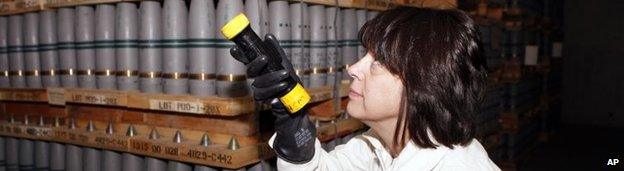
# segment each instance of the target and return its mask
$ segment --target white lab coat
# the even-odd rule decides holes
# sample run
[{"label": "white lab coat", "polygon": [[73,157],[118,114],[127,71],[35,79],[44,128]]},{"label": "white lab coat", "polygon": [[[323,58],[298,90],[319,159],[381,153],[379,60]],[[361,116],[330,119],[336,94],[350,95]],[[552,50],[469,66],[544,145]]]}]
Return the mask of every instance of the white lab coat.
[{"label": "white lab coat", "polygon": [[[355,137],[350,140],[345,144],[336,146],[334,150],[328,153],[321,146],[318,139],[316,139],[315,146],[315,154],[310,162],[302,164],[293,164],[278,158],[277,163],[278,170],[283,171],[306,171],[310,170],[333,171],[341,171],[339,170],[352,171],[358,170],[367,171],[431,170],[439,171],[454,170],[468,171],[475,170],[483,171],[496,170],[500,170],[490,159],[487,153],[480,143],[475,139],[466,146],[454,146],[454,149],[450,149],[444,146],[440,145],[435,149],[431,149],[419,148],[411,141],[407,144],[397,158],[392,158],[390,154],[383,146],[375,134],[370,130],[363,134]],[[275,135],[269,141],[269,145],[272,146]]]}]

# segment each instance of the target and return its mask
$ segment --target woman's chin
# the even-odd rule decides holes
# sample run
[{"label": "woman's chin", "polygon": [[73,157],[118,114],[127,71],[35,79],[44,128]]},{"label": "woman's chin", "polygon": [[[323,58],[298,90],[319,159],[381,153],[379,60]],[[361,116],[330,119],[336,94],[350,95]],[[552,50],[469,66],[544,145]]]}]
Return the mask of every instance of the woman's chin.
[{"label": "woman's chin", "polygon": [[357,115],[353,112],[356,112],[352,109],[353,107],[351,103],[347,103],[346,110],[345,112],[351,117],[354,117],[354,119]]},{"label": "woman's chin", "polygon": [[350,103],[348,103],[346,109],[347,114],[351,117],[353,118],[360,119],[360,120],[363,119],[362,114],[364,112],[362,112],[358,110],[356,110],[354,105]]}]

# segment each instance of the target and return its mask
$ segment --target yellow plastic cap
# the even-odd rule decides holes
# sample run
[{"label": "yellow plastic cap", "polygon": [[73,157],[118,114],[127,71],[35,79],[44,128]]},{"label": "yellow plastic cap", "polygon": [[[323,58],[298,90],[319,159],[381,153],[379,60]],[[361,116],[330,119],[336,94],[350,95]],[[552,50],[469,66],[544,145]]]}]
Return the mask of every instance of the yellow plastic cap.
[{"label": "yellow plastic cap", "polygon": [[221,32],[226,39],[231,39],[237,35],[247,27],[250,23],[247,17],[242,13],[240,13],[232,19],[221,28]]},{"label": "yellow plastic cap", "polygon": [[298,82],[297,85],[290,91],[285,95],[280,98],[279,98],[282,103],[290,113],[294,113],[298,111],[304,107],[311,99],[310,95],[307,92]]}]

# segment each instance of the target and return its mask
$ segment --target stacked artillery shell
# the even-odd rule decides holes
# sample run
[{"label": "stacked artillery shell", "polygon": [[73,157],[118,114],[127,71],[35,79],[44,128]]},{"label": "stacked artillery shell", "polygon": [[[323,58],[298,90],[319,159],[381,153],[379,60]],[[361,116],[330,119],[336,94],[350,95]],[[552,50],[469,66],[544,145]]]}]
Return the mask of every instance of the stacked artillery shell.
[{"label": "stacked artillery shell", "polygon": [[[40,171],[46,171],[50,170],[50,148],[49,143],[44,141],[39,140],[35,140],[37,141],[34,141],[34,169]],[[38,126],[42,127],[45,126],[43,121],[43,117],[40,117],[39,120]]]},{"label": "stacked artillery shell", "polygon": [[[34,170],[34,143],[32,140],[26,139],[19,139],[19,152],[18,156],[19,160],[19,170]],[[29,123],[28,115],[25,115],[23,121],[24,125],[28,125]]]},{"label": "stacked artillery shell", "polygon": [[310,69],[310,88],[314,88],[323,86],[326,84],[327,74],[327,60],[326,53],[327,43],[326,45],[327,37],[327,29],[326,22],[325,9],[323,5],[313,5],[309,7],[310,24],[311,28],[310,35],[311,33],[310,46],[310,57],[309,61]]},{"label": "stacked artillery shell", "polygon": [[218,169],[207,166],[199,165],[195,165],[193,169],[193,171],[218,171]]},{"label": "stacked artillery shell", "polygon": [[22,25],[23,15],[13,15],[9,17],[8,28],[8,49],[7,47],[9,66],[9,73],[10,83],[11,87],[16,88],[26,88],[26,81],[24,75],[24,68],[25,66],[22,45],[23,47],[22,30],[23,29]]},{"label": "stacked artillery shell", "polygon": [[333,150],[338,144],[338,143],[341,139],[338,135],[337,136],[338,132],[335,132],[338,130],[337,126],[334,119],[333,121],[332,119],[331,123],[333,128],[335,128],[334,131],[335,131],[334,133],[335,138],[326,143],[326,150],[329,151],[333,151]]},{"label": "stacked artillery shell", "polygon": [[42,88],[42,83],[40,75],[40,60],[38,50],[39,43],[38,32],[39,24],[38,17],[37,13],[31,12],[33,13],[26,13],[24,16],[23,30],[22,34],[24,42],[24,46],[23,48],[24,54],[25,70],[26,80],[26,84],[28,88]]},{"label": "stacked artillery shell", "polygon": [[[342,27],[342,45],[343,43],[342,50],[342,60],[343,66],[345,70],[350,66],[355,63],[358,57],[357,47],[359,42],[358,37],[357,18],[354,9],[343,9],[341,10],[343,24]],[[343,72],[343,80],[350,80],[350,77],[348,77],[347,72]]]},{"label": "stacked artillery shell", "polygon": [[265,31],[263,25],[263,21],[266,20],[262,15],[263,11],[263,7],[260,6],[263,4],[267,5],[265,0],[246,0],[244,6],[245,4],[245,14],[248,18],[249,19],[251,28],[260,36],[264,36]]},{"label": "stacked artillery shell", "polygon": [[[193,170],[196,171],[218,171],[216,170],[218,169],[207,166],[201,165],[195,165]],[[200,145],[204,146],[202,147],[207,147],[212,144],[212,143],[209,137],[208,138],[208,134],[204,134],[201,140]]]},{"label": "stacked artillery shell", "polygon": [[276,1],[269,1],[269,32],[273,34],[277,39],[284,50],[286,56],[290,59],[291,55],[290,50],[291,35],[290,18],[289,14],[288,1],[283,1],[280,0]]},{"label": "stacked artillery shell", "polygon": [[268,33],[269,33],[269,18],[269,10],[267,0],[259,0],[259,8],[261,9],[260,13],[261,17],[261,22],[260,20],[261,25],[260,25],[262,32],[258,35],[262,35],[261,38],[265,38],[263,36]]},{"label": "stacked artillery shell", "polygon": [[19,169],[19,139],[11,137],[7,137],[6,140],[5,153],[6,151],[6,167],[7,171],[18,171]]},{"label": "stacked artillery shell", "polygon": [[327,65],[326,63],[327,69],[327,85],[334,85],[336,78],[336,72],[341,60],[339,58],[340,48],[338,43],[339,39],[338,35],[340,35],[340,31],[338,27],[339,22],[337,21],[340,17],[340,10],[336,7],[326,7],[326,18],[327,32],[327,46],[326,50],[327,54]]},{"label": "stacked artillery shell", "polygon": [[248,167],[247,170],[248,171],[267,171],[274,170],[270,167],[272,166],[265,160],[261,160],[260,162],[254,165]]},{"label": "stacked artillery shell", "polygon": [[[122,156],[119,152],[108,150],[102,150],[102,171],[121,171],[122,167]],[[106,130],[106,134],[110,136],[114,135],[114,129],[112,123],[109,122],[109,123]]]},{"label": "stacked artillery shell", "polygon": [[[367,20],[367,10],[362,9],[358,9],[357,11],[356,9],[357,25],[357,30],[359,33],[359,31],[366,22]],[[358,59],[359,59],[366,55],[367,52],[362,45],[360,41],[357,42],[358,46],[358,51],[357,55]]]},{"label": "stacked artillery shell", "polygon": [[[217,95],[221,97],[239,97],[248,95],[249,91],[246,73],[246,66],[232,57],[230,53],[230,49],[234,44],[224,38],[219,29],[216,29],[217,42],[216,49],[217,81]],[[216,26],[219,28],[226,24],[231,19],[243,11],[244,6],[241,0],[229,0],[227,1],[219,1],[217,5],[216,20]]]},{"label": "stacked artillery shell", "polygon": [[[72,144],[67,144],[66,148],[65,149],[66,158],[65,162],[66,170],[69,171],[79,171],[83,170],[83,148]],[[72,130],[76,128],[76,124],[74,119],[71,119],[69,124],[68,125],[68,129]]]},{"label": "stacked artillery shell", "polygon": [[289,58],[291,57],[290,52],[290,45],[291,33],[290,24],[291,26],[290,19],[289,10],[287,1],[278,0],[276,1],[269,1],[269,32],[275,35],[279,42],[282,47],[283,47],[287,57]]},{"label": "stacked artillery shell", "polygon": [[58,74],[58,66],[59,61],[56,43],[57,45],[56,18],[56,12],[52,10],[47,10],[39,12],[39,18],[40,26],[38,31],[39,41],[40,44],[38,49],[40,57],[41,67],[41,79],[44,87],[59,87],[61,84]]},{"label": "stacked artillery shell", "polygon": [[[144,160],[141,156],[130,153],[123,153],[122,156],[123,157],[122,164],[122,170],[125,171],[138,171],[143,170],[144,164]],[[136,131],[132,125],[131,125],[127,128],[126,132],[126,136],[128,137],[132,137],[136,135]]]},{"label": "stacked artillery shell", "polygon": [[116,89],[116,80],[115,76],[116,68],[115,47],[114,49],[115,43],[115,6],[108,4],[101,4],[96,6],[96,14],[95,29],[96,67],[96,73],[97,87],[100,89]]},{"label": "stacked artillery shell", "polygon": [[161,21],[161,11],[160,2],[154,1],[141,1],[140,12],[140,51],[139,64],[140,90],[143,92],[154,93],[158,93],[162,92],[162,88],[160,75],[162,70],[162,49],[158,47],[158,41],[162,38]]},{"label": "stacked artillery shell", "polygon": [[269,30],[267,33],[273,34],[278,41],[282,48],[287,58],[291,60],[291,32],[289,10],[288,1],[276,0],[278,1],[269,1],[268,5],[269,11]]},{"label": "stacked artillery shell", "polygon": [[344,28],[343,18],[343,14],[342,10],[339,9],[341,8],[337,8],[338,18],[336,18],[336,23],[335,28],[337,35],[336,34],[337,42],[337,52],[336,67],[338,72],[336,74],[336,81],[338,81],[337,86],[342,81],[340,80],[349,79],[347,71],[344,66],[345,65],[343,61],[344,61],[343,47],[345,46],[344,39],[343,26]]},{"label": "stacked artillery shell", "polygon": [[[369,21],[376,17],[379,13],[379,11],[375,11],[369,10],[368,12],[367,10],[366,18],[367,16],[366,21]],[[364,55],[369,52],[366,52],[368,51],[364,52]]]},{"label": "stacked artillery shell", "polygon": [[75,38],[76,38],[75,46],[76,50],[77,70],[76,72],[78,79],[78,84],[80,88],[86,88],[93,89],[97,88],[95,72],[96,66],[96,58],[94,46],[95,34],[95,27],[94,21],[95,15],[93,7],[87,6],[77,6],[76,9],[76,23],[75,28],[76,34]]},{"label": "stacked artillery shell", "polygon": [[[263,20],[267,20],[263,18],[262,19],[263,7],[259,6],[262,4],[266,5],[266,1],[264,0],[246,0],[244,6],[245,15],[247,16],[250,22],[250,26],[259,36],[263,37],[265,33],[267,30],[265,31],[263,26],[262,25]],[[248,85],[251,85],[253,82],[253,78],[248,78],[247,81]],[[251,86],[248,86],[248,91],[251,92]]]},{"label": "stacked artillery shell", "polygon": [[368,11],[367,14],[367,20],[371,20],[376,17],[379,13],[379,11]]},{"label": "stacked artillery shell", "polygon": [[[146,170],[149,171],[166,171],[167,167],[167,162],[158,158],[146,157]],[[157,129],[152,129],[150,133],[149,134],[149,139],[155,141],[153,140],[157,140],[160,138],[158,132],[155,130]]]},{"label": "stacked artillery shell", "polygon": [[[65,156],[66,147],[64,144],[56,142],[50,142],[50,170],[53,171],[62,171],[66,170],[65,164],[66,160],[65,161],[66,155]],[[53,126],[56,128],[60,127],[60,121],[58,117],[54,120]]]},{"label": "stacked artillery shell", "polygon": [[122,3],[117,3],[116,12],[115,48],[116,65],[117,73],[117,88],[120,90],[130,91],[130,90],[139,90],[138,73],[139,62],[138,57],[139,52],[138,45],[138,16],[137,7],[134,3],[128,2],[120,2]]},{"label": "stacked artillery shell", "polygon": [[523,61],[524,56],[525,46],[523,38],[523,32],[519,30],[513,30],[513,29],[507,31],[507,39],[508,45],[507,45],[509,50],[507,55],[512,58],[518,60]]},{"label": "stacked artillery shell", "polygon": [[311,50],[311,24],[310,17],[311,19],[310,11],[310,7],[308,6],[302,11],[303,15],[303,45],[302,43],[303,49],[303,59],[301,60],[302,64],[301,63],[302,68],[300,72],[302,72],[303,77],[301,78],[306,78],[302,81],[305,81],[305,85],[309,87],[310,85],[310,73],[311,64],[310,66]]},{"label": "stacked artillery shell", "polygon": [[305,74],[309,66],[306,65],[308,59],[305,54],[306,53],[305,49],[306,49],[304,37],[310,37],[305,35],[310,35],[307,28],[308,12],[308,8],[307,4],[303,3],[294,3],[290,5],[291,25],[292,23],[291,32],[292,45],[291,52],[291,62],[295,71],[300,78],[302,82],[304,87],[309,87],[309,74]]},{"label": "stacked artillery shell", "polygon": [[235,169],[222,169],[222,171],[246,171],[246,169],[244,166],[243,168]]},{"label": "stacked artillery shell", "polygon": [[192,0],[189,11],[189,39],[188,43],[189,51],[189,76],[190,94],[197,96],[212,96],[216,95],[215,54],[214,43],[216,31],[215,28],[215,17],[213,1],[205,0]]},{"label": "stacked artillery shell", "polygon": [[[168,164],[168,171],[190,171],[192,170],[192,166],[181,162],[175,161],[169,161]],[[177,131],[176,132],[173,139],[174,144],[175,143],[180,143],[184,140],[183,139],[181,132]]]},{"label": "stacked artillery shell", "polygon": [[[10,82],[8,72],[9,74],[9,68],[8,49],[8,31],[7,33],[8,28],[8,24],[7,17],[1,16],[0,17],[0,88],[6,88],[10,87]],[[0,166],[0,167],[4,167],[5,166]]]},{"label": "stacked artillery shell", "polygon": [[83,157],[82,161],[84,162],[83,165],[83,169],[81,170],[85,170],[100,171],[101,169],[101,162],[102,156],[101,158],[102,153],[99,149],[93,148],[84,148],[83,151]]},{"label": "stacked artillery shell", "polygon": [[5,142],[5,138],[4,136],[0,136],[0,171],[6,171],[6,159]]},{"label": "stacked artillery shell", "polygon": [[[238,141],[235,136],[232,136],[227,146],[228,150],[236,150],[240,149],[240,143],[239,145]],[[221,171],[244,171],[247,169],[244,167],[237,169],[224,169]]]},{"label": "stacked artillery shell", "polygon": [[78,87],[78,81],[75,73],[77,68],[76,53],[74,44],[75,40],[75,10],[72,8],[62,8],[58,10],[57,17],[57,36],[58,40],[57,44],[59,63],[59,67],[58,74],[60,77],[61,86],[64,87],[71,88]]},{"label": "stacked artillery shell", "polygon": [[[102,170],[102,160],[103,152],[98,149],[85,147],[84,149],[83,147],[83,168],[82,170],[98,171]],[[93,132],[95,131],[95,127],[91,120],[88,124],[85,131],[89,132]]]},{"label": "stacked artillery shell", "polygon": [[66,170],[65,164],[66,160],[65,161],[66,156],[65,153],[66,149],[66,145],[56,142],[50,142],[50,170],[53,171],[57,171]]},{"label": "stacked artillery shell", "polygon": [[185,40],[187,37],[187,8],[183,0],[165,0],[163,10],[163,30],[163,38],[165,42],[163,52],[163,62],[163,71],[162,75],[163,79],[163,88],[165,93],[170,94],[187,94],[188,90],[187,61],[187,50]]}]

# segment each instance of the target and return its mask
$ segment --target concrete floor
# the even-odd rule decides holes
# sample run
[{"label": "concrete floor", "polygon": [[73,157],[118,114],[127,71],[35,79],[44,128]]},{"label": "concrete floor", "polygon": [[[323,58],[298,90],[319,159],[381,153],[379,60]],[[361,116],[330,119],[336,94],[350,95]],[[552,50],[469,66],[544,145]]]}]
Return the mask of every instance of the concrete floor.
[{"label": "concrete floor", "polygon": [[[562,125],[557,132],[548,143],[539,145],[529,156],[525,161],[520,163],[518,170],[528,170],[532,171],[543,170],[586,170],[590,171],[599,170],[624,170],[624,128],[617,128],[577,125]],[[620,163],[615,166],[607,166],[607,160],[615,158],[619,159]]]}]

